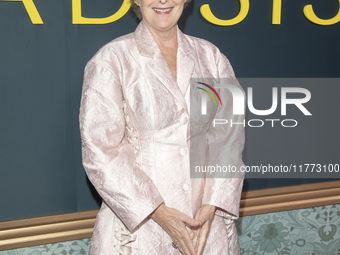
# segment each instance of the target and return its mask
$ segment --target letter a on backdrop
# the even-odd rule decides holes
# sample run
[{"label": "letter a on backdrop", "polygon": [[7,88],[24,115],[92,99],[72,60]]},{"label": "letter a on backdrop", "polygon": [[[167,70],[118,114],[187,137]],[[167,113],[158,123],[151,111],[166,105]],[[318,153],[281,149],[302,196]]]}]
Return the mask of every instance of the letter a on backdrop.
[{"label": "letter a on backdrop", "polygon": [[14,1],[21,2],[23,3],[30,18],[33,24],[43,24],[43,22],[37,9],[33,1],[34,0],[0,0],[1,1]]}]

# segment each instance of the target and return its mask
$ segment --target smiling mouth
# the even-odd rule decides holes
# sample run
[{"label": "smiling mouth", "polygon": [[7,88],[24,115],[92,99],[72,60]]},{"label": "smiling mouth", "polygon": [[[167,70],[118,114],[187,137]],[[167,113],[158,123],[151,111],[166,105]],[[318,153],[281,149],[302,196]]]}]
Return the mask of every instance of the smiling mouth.
[{"label": "smiling mouth", "polygon": [[172,7],[164,9],[157,8],[153,8],[154,11],[158,13],[167,13],[172,12],[170,11],[174,8]]}]

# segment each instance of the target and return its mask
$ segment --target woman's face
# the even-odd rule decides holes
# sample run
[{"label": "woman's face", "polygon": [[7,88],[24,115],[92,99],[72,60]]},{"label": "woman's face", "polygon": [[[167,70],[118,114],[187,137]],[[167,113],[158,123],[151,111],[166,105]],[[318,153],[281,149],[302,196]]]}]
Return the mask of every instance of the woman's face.
[{"label": "woman's face", "polygon": [[143,16],[143,20],[147,27],[159,32],[166,32],[173,28],[177,25],[177,22],[181,15],[184,7],[185,0],[136,0],[135,2],[140,6]]}]

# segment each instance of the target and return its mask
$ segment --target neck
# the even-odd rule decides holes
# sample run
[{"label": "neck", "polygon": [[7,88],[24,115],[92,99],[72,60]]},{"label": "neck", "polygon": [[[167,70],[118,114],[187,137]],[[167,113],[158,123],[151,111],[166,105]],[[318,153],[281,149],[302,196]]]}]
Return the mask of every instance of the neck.
[{"label": "neck", "polygon": [[157,31],[147,25],[149,24],[144,23],[146,27],[147,27],[154,39],[160,49],[171,49],[176,48],[177,50],[177,26],[175,26],[169,30],[165,31]]}]

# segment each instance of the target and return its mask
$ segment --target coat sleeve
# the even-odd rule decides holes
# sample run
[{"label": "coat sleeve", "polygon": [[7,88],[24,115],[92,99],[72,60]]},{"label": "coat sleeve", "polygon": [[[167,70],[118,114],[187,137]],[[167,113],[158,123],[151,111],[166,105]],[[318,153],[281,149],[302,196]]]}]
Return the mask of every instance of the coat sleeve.
[{"label": "coat sleeve", "polygon": [[[224,107],[219,106],[214,118],[227,120],[228,124],[215,125],[211,124],[207,134],[208,138],[209,154],[208,166],[220,166],[233,167],[238,171],[242,171],[241,166],[243,166],[242,157],[242,153],[244,146],[245,137],[244,130],[244,115],[233,115],[232,111],[233,107],[231,93],[226,89],[220,89],[220,96]],[[244,174],[240,172],[229,174],[219,174],[211,175],[206,180],[202,204],[209,204],[217,207],[216,214],[229,219],[237,219],[239,216],[240,199],[243,185]],[[225,56],[216,49],[216,60],[219,78],[226,78],[240,88],[244,96],[245,94],[235,78],[233,70],[229,62]],[[231,127],[231,121],[233,124]]]},{"label": "coat sleeve", "polygon": [[79,119],[82,142],[83,165],[88,177],[104,201],[124,223],[131,232],[162,203],[163,199],[152,181],[139,167],[136,163],[135,149],[127,140],[125,133],[125,121],[122,88],[119,76],[109,68],[95,61],[90,61],[85,68],[83,87]]}]

